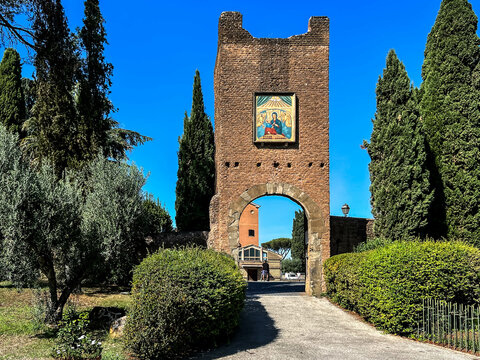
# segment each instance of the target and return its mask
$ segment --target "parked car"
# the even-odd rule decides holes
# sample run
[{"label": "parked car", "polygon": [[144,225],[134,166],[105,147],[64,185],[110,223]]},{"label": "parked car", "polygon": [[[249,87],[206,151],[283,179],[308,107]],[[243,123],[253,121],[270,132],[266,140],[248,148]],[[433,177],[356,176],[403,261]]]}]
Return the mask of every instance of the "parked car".
[{"label": "parked car", "polygon": [[300,278],[300,274],[296,273],[298,274],[291,272],[287,273],[284,276],[286,280],[298,280]]}]

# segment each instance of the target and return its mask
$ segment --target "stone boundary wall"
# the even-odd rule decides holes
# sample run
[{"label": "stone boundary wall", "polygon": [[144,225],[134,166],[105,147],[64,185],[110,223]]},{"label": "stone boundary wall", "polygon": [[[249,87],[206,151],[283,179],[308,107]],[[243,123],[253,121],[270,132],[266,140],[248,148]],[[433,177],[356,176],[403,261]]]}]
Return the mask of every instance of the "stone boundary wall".
[{"label": "stone boundary wall", "polygon": [[330,216],[331,244],[330,243],[331,256],[354,251],[354,246],[356,246],[360,243],[373,238],[373,228],[374,220],[372,219],[347,217],[334,216]]}]

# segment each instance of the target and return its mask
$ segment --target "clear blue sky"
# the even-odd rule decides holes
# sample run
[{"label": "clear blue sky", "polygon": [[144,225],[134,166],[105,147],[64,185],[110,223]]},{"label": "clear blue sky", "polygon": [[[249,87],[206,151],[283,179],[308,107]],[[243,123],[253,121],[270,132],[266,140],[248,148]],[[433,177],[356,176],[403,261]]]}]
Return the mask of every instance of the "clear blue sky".
[{"label": "clear blue sky", "polygon": [[[217,31],[218,19],[222,11],[240,11],[243,15],[243,27],[256,37],[285,37],[306,32],[309,16],[328,16],[330,20],[330,151],[331,215],[341,215],[341,207],[346,201],[351,207],[350,216],[371,217],[369,197],[368,153],[360,148],[363,139],[369,140],[372,128],[371,119],[375,112],[375,89],[378,76],[382,73],[388,51],[393,48],[404,63],[411,79],[417,87],[421,82],[421,69],[426,38],[433,24],[440,5],[440,0],[367,1],[347,0],[340,2],[322,0],[314,1],[277,1],[273,2],[245,1],[203,1],[101,0],[101,8],[106,21],[109,44],[105,56],[114,66],[114,73],[111,99],[119,110],[114,116],[123,126],[154,138],[152,142],[137,148],[130,155],[130,159],[150,174],[145,189],[160,198],[174,219],[175,188],[177,167],[178,138],[182,133],[184,111],[191,109],[193,77],[196,69],[200,70],[207,115],[214,117],[213,76],[217,46]],[[261,200],[263,209],[261,223],[267,223],[269,218],[283,219],[277,223],[291,224],[296,205],[280,206],[286,211],[276,215],[268,210],[286,202],[273,197]],[[83,0],[63,0],[70,27],[80,26],[83,15]],[[264,240],[278,235],[289,236],[289,229],[285,234],[259,232]],[[475,12],[480,12],[480,0],[472,0],[471,3]],[[24,76],[30,76],[33,70],[25,65]],[[270,201],[272,206],[265,205]]]}]

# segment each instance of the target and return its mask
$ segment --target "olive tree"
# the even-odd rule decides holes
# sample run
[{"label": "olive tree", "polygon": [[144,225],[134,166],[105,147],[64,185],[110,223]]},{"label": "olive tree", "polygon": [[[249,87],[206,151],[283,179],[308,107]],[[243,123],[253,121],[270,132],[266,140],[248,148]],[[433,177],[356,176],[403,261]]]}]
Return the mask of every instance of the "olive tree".
[{"label": "olive tree", "polygon": [[[34,282],[40,272],[47,279],[50,302],[45,321],[52,323],[61,318],[64,306],[73,290],[86,278],[94,272],[102,271],[111,275],[113,281],[127,277],[135,260],[135,243],[142,235],[136,226],[142,207],[142,189],[145,179],[139,168],[122,163],[112,162],[100,157],[90,164],[81,175],[68,173],[58,180],[53,167],[45,163],[34,169],[23,159],[18,144],[18,136],[7,131],[4,126],[0,124],[0,235],[0,246],[2,266],[12,281],[19,286],[25,286]],[[87,178],[81,185],[74,178]]]}]

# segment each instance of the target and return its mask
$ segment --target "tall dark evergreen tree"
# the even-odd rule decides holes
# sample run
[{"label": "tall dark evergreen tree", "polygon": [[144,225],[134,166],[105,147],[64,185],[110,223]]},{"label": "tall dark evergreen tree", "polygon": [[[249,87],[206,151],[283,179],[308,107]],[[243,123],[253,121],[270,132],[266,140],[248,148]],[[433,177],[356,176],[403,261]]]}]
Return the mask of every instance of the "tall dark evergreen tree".
[{"label": "tall dark evergreen tree", "polygon": [[305,244],[305,214],[303,210],[298,210],[300,211],[295,211],[295,216],[293,220],[292,234],[291,247],[291,255],[293,259],[301,259],[301,272],[304,272],[306,268],[306,264],[305,251],[306,253]]},{"label": "tall dark evergreen tree", "polygon": [[35,81],[31,79],[27,78],[22,78],[22,89],[24,96],[26,119],[29,119],[32,115],[32,110],[34,103],[35,105],[36,98]]},{"label": "tall dark evergreen tree", "polygon": [[78,124],[74,102],[74,91],[76,80],[76,72],[79,63],[78,54],[72,36],[67,25],[63,7],[60,0],[35,0],[33,29],[35,33],[35,39],[36,55],[34,61],[36,72],[36,102],[32,110],[32,117],[26,122],[27,136],[21,143],[34,160],[38,162],[47,159],[53,164],[56,174],[60,177],[67,166],[75,166],[79,160]]},{"label": "tall dark evergreen tree", "polygon": [[479,209],[480,187],[480,143],[480,40],[476,33],[478,21],[468,0],[443,0],[435,23],[428,37],[422,73],[424,81],[422,85],[423,96],[420,105],[421,113],[424,120],[427,137],[439,175],[435,184],[438,193],[444,193],[444,203],[440,205],[446,209],[447,237],[467,240],[476,245],[480,245],[480,213]]},{"label": "tall dark evergreen tree", "polygon": [[98,0],[86,0],[84,4],[85,8],[85,14],[82,27],[79,34],[80,43],[85,54],[85,58],[82,65],[81,71],[78,101],[79,123],[81,149],[83,157],[88,160],[94,158],[100,150],[106,156],[118,159],[126,157],[126,152],[138,144],[142,144],[151,139],[133,131],[119,128],[118,123],[109,116],[115,109],[108,97],[110,93],[111,79],[113,72],[113,66],[105,60],[104,51],[107,43],[106,31],[104,25],[105,21],[101,13]]},{"label": "tall dark evergreen tree", "polygon": [[215,171],[214,158],[214,140],[213,127],[209,118],[205,113],[199,73],[197,69],[194,79],[192,109],[189,117],[185,113],[184,124],[184,132],[179,141],[178,161],[179,165],[177,176],[176,195],[176,225],[178,230],[183,231],[209,230],[209,204],[214,192],[214,175]]},{"label": "tall dark evergreen tree", "polygon": [[85,59],[82,68],[82,73],[78,101],[78,107],[80,119],[80,124],[84,134],[82,141],[82,149],[86,156],[91,158],[95,156],[100,149],[106,148],[107,142],[107,134],[111,127],[109,115],[114,109],[112,104],[108,98],[110,92],[111,78],[113,70],[113,66],[105,61],[104,52],[104,47],[107,42],[104,24],[104,19],[100,11],[98,0],[86,0],[84,4],[85,8],[85,16],[83,20],[83,26],[80,31],[79,35],[80,43],[85,52]]},{"label": "tall dark evergreen tree", "polygon": [[3,123],[8,130],[20,134],[22,125],[25,120],[25,103],[22,85],[20,56],[17,51],[11,48],[5,50],[3,58],[0,64],[0,123]]},{"label": "tall dark evergreen tree", "polygon": [[416,236],[425,237],[428,233],[428,228],[431,206],[433,198],[433,191],[430,184],[430,173],[427,167],[427,158],[426,143],[421,121],[417,109],[417,92],[412,91],[409,79],[404,67],[392,49],[388,54],[383,76],[379,78],[376,91],[377,99],[377,110],[373,123],[373,130],[370,143],[364,143],[371,158],[369,166],[371,182],[371,196],[372,212],[375,218],[375,234],[394,240]]}]

